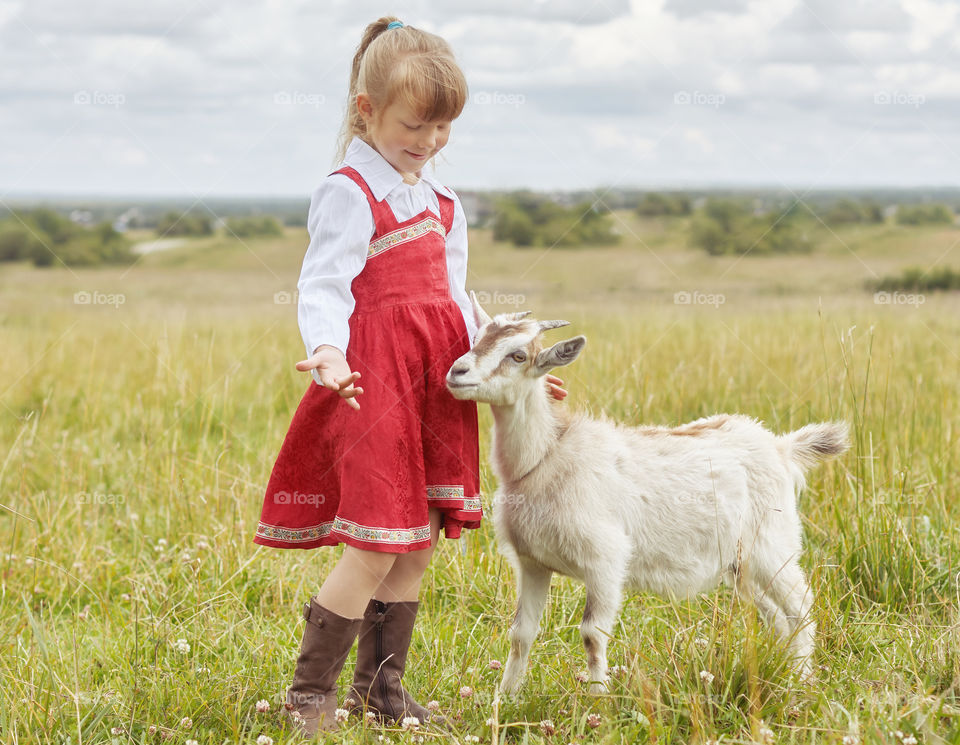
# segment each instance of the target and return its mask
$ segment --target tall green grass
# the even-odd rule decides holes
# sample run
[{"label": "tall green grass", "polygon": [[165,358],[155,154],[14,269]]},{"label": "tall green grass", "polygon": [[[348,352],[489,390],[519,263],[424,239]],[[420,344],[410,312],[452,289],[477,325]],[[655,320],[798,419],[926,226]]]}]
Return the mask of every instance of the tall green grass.
[{"label": "tall green grass", "polygon": [[[870,294],[774,299],[730,292],[723,305],[674,305],[670,286],[653,293],[609,294],[582,272],[571,296],[537,285],[532,278],[561,273],[555,264],[532,274],[527,306],[540,318],[566,317],[574,325],[550,332],[551,340],[584,332],[589,345],[574,366],[559,371],[571,393],[565,404],[633,423],[674,424],[719,411],[749,413],[780,433],[817,420],[844,419],[851,423],[852,450],[813,472],[800,499],[818,630],[817,683],[808,687],[791,678],[781,644],[726,589],[678,603],[648,595],[629,594],[610,648],[610,664],[619,666],[609,694],[592,698],[576,675],[585,668],[578,630],[584,592],[573,580],[555,580],[523,694],[516,700],[495,702],[496,661],[505,662],[514,601],[513,574],[497,552],[489,521],[459,542],[443,541],[425,580],[407,679],[416,696],[438,700],[459,734],[488,741],[588,743],[793,742],[960,742],[957,507],[958,305],[951,296],[930,297],[922,306],[877,306]],[[224,267],[194,274],[141,266],[132,271],[5,275],[0,310],[0,454],[0,691],[0,730],[6,743],[254,742],[261,734],[286,743],[278,707],[292,674],[302,626],[300,609],[336,560],[337,550],[284,551],[251,544],[270,468],[308,377],[292,369],[302,353],[293,306],[273,303],[273,293],[289,284],[290,273]],[[410,734],[353,723],[331,742],[412,742]],[[487,463],[491,417],[481,408],[482,485],[488,511],[495,484]],[[118,306],[73,304],[74,291],[98,289],[126,293]],[[493,271],[469,284],[494,290]],[[540,721],[552,720],[556,734],[544,735]],[[267,714],[255,711],[261,698],[271,703]]]}]

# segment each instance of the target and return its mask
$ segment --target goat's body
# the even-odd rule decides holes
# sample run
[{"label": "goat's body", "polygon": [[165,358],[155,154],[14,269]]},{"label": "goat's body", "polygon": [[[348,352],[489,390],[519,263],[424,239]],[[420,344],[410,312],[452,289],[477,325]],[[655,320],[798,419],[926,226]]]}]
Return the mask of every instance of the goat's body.
[{"label": "goat's body", "polygon": [[[811,433],[832,444],[820,456],[841,450],[841,431],[828,431],[833,425],[815,425],[785,436],[774,435],[753,418],[717,414],[676,428],[652,427],[631,428],[610,421],[578,417],[559,419],[551,412],[527,401],[527,407],[495,407],[494,465],[500,482],[493,519],[499,544],[518,574],[518,607],[513,630],[513,642],[503,681],[505,691],[515,691],[522,677],[553,572],[572,577],[586,584],[587,603],[581,628],[594,691],[602,690],[607,677],[606,646],[626,588],[680,598],[714,588],[725,577],[746,590],[764,616],[789,643],[802,673],[810,674],[815,626],[808,616],[811,593],[798,563],[803,537],[795,500],[803,484],[803,467],[815,460],[810,447],[795,447],[796,440]],[[516,435],[526,434],[525,452],[540,452],[540,461],[519,471]]]},{"label": "goat's body", "polygon": [[584,567],[594,564],[595,553],[617,553],[625,558],[625,586],[666,595],[686,595],[712,588],[748,553],[762,521],[766,521],[767,536],[789,553],[799,553],[801,540],[795,504],[796,485],[788,476],[776,437],[751,418],[719,415],[686,426],[706,425],[696,434],[679,434],[685,428],[627,428],[611,422],[574,418],[540,465],[516,481],[502,478],[493,518],[498,539],[507,551],[534,560],[553,571],[585,581]]},{"label": "goat's body", "polygon": [[473,297],[478,330],[476,345],[453,365],[447,375],[448,388],[458,398],[489,402],[494,418],[493,466],[500,484],[494,503],[493,518],[499,545],[517,571],[518,605],[510,635],[511,649],[500,687],[509,694],[519,688],[555,571],[579,580],[586,586],[586,605],[580,629],[594,691],[603,690],[607,676],[606,648],[627,587],[677,598],[712,588],[726,576],[751,597],[765,619],[787,642],[803,674],[810,674],[814,637],[809,587],[798,560],[802,547],[802,530],[795,503],[808,467],[847,448],[845,424],[812,424],[786,435],[774,435],[754,419],[737,415],[715,415],[677,427],[628,427],[608,420],[569,415],[549,402],[542,377],[549,369],[575,360],[586,341],[581,335],[542,350],[538,335],[567,322],[523,320],[526,312],[489,318]]}]

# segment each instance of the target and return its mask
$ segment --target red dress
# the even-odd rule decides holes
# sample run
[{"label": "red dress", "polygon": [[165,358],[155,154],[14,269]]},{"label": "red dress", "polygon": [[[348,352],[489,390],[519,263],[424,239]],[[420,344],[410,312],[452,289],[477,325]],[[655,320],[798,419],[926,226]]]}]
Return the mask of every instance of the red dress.
[{"label": "red dress", "polygon": [[336,171],[352,179],[365,193],[376,224],[363,269],[350,286],[356,307],[349,320],[350,338],[346,358],[350,370],[361,372],[360,411],[352,409],[337,393],[311,381],[295,413],[270,476],[254,543],[279,548],[306,548],[343,543],[367,550],[401,553],[430,547],[429,506],[442,510],[445,537],[458,539],[462,528],[479,528],[482,516],[479,489],[479,452],[476,402],[456,400],[445,387],[445,376],[453,362],[471,347],[461,310],[449,293],[445,237],[453,225],[454,200],[437,192],[440,216],[428,209],[399,224],[386,200],[378,202],[359,173],[349,166]]}]

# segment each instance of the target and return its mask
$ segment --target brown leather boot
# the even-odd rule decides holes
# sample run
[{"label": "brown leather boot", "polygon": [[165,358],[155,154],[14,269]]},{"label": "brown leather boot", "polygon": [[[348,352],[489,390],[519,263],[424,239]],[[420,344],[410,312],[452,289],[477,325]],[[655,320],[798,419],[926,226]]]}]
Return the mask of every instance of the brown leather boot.
[{"label": "brown leather boot", "polygon": [[361,714],[366,710],[374,712],[380,720],[402,722],[403,717],[414,716],[422,723],[446,724],[444,718],[433,714],[417,702],[404,688],[401,683],[419,602],[406,602],[386,603],[372,599],[366,608],[359,636],[356,668],[352,685],[348,693],[345,708]]},{"label": "brown leather boot", "polygon": [[293,724],[294,729],[312,738],[319,731],[332,731],[338,727],[335,716],[337,705],[337,679],[362,624],[362,619],[348,619],[324,608],[312,598],[304,605],[303,614],[306,621],[299,656],[297,661],[292,684],[287,692],[285,708],[288,720]]}]

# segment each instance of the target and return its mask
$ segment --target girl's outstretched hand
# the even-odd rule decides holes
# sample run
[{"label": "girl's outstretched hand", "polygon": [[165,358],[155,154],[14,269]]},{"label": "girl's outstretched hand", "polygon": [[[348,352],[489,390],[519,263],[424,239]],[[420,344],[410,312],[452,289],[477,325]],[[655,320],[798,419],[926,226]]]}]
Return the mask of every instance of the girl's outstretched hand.
[{"label": "girl's outstretched hand", "polygon": [[363,393],[363,388],[353,386],[354,382],[360,377],[360,373],[351,371],[342,352],[335,347],[328,345],[320,345],[310,358],[296,363],[296,370],[301,371],[309,371],[316,368],[320,379],[325,387],[338,392],[348,405],[357,410],[361,407],[355,397]]},{"label": "girl's outstretched hand", "polygon": [[545,377],[548,391],[553,397],[555,399],[559,401],[563,400],[568,394],[566,390],[562,388],[563,382],[560,378],[550,374],[546,374]]}]

